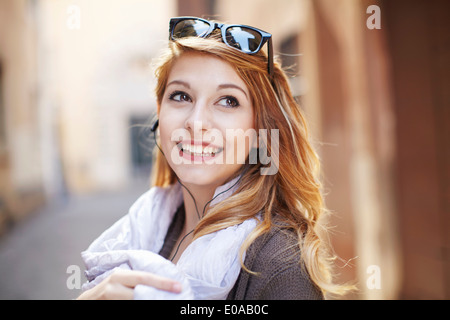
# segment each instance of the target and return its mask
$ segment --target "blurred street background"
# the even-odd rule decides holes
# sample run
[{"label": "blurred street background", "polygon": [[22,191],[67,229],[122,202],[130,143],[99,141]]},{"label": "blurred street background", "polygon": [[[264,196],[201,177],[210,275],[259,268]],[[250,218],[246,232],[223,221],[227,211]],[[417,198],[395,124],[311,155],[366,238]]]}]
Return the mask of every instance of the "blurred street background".
[{"label": "blurred street background", "polygon": [[198,16],[254,26],[273,34],[275,52],[288,72],[294,94],[308,118],[313,139],[322,160],[327,207],[332,211],[328,221],[331,226],[330,240],[338,257],[339,281],[356,281],[359,290],[344,299],[450,299],[450,2],[445,0],[113,0],[0,0],[0,299],[73,299],[81,293],[73,276],[81,269],[81,282],[85,281],[80,253],[104,230],[126,213],[131,204],[149,187],[152,146],[148,125],[155,112],[154,81],[151,62],[167,44],[169,18],[175,16]]}]

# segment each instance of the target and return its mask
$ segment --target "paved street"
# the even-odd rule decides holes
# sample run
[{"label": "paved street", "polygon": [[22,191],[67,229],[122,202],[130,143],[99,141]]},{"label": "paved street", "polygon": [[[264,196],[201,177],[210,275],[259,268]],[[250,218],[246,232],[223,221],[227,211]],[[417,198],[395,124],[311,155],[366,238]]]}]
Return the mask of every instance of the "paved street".
[{"label": "paved street", "polygon": [[127,212],[132,203],[147,189],[143,181],[122,192],[106,193],[73,197],[69,199],[57,201],[30,215],[27,219],[13,227],[6,235],[0,238],[0,299],[74,299],[80,294],[80,290],[68,288],[66,283],[72,273],[67,273],[68,267],[72,265],[79,266],[81,271],[81,284],[85,281],[83,265],[80,254],[98,235]]}]

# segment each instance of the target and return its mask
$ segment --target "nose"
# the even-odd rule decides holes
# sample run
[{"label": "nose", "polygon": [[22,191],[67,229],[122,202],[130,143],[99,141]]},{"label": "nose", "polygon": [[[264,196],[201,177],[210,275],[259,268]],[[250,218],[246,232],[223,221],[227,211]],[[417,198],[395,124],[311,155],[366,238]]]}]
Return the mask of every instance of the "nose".
[{"label": "nose", "polygon": [[202,134],[206,131],[212,129],[211,116],[209,108],[206,101],[199,101],[194,104],[192,109],[185,122],[185,128],[195,134],[198,133]]}]

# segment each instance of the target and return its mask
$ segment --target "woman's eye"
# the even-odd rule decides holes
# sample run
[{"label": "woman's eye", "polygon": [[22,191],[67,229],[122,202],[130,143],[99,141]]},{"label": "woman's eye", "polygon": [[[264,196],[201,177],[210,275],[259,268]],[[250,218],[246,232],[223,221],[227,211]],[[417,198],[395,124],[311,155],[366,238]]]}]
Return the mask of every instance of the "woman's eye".
[{"label": "woman's eye", "polygon": [[173,92],[169,97],[170,100],[181,102],[190,102],[191,100],[190,96],[187,94],[183,92]]},{"label": "woman's eye", "polygon": [[222,106],[230,108],[234,108],[239,106],[239,103],[237,99],[231,96],[228,96],[221,99],[220,99],[218,104]]}]

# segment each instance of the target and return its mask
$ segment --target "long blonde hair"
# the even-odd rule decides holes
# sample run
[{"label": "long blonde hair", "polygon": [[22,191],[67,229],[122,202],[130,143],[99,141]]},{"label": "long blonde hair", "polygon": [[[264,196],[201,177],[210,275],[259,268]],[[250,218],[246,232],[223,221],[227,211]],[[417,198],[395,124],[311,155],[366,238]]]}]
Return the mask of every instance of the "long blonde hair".
[{"label": "long blonde hair", "polygon": [[[268,133],[273,129],[279,129],[279,153],[271,152],[272,148],[270,136],[265,142],[268,152],[272,157],[278,156],[279,169],[275,175],[260,175],[261,164],[246,164],[237,190],[227,199],[208,209],[207,214],[199,222],[194,232],[195,238],[238,224],[261,213],[261,221],[255,230],[251,233],[242,246],[241,253],[245,251],[255,239],[269,231],[273,225],[273,218],[275,214],[285,222],[289,228],[296,232],[301,255],[300,264],[305,267],[314,283],[325,293],[342,294],[346,288],[332,283],[331,255],[328,246],[320,237],[318,219],[325,211],[319,178],[320,170],[320,161],[309,140],[306,122],[299,106],[293,98],[288,80],[279,63],[275,62],[272,86],[267,70],[267,55],[261,51],[255,55],[248,55],[226,45],[221,41],[219,36],[213,35],[207,39],[197,38],[186,38],[171,42],[156,64],[155,74],[157,79],[156,94],[159,110],[171,68],[174,62],[185,53],[192,52],[212,55],[224,60],[234,67],[238,74],[246,84],[249,90],[254,110],[256,131],[266,128]],[[167,186],[176,182],[176,176],[161,153],[157,151],[152,172],[152,186]]]}]

